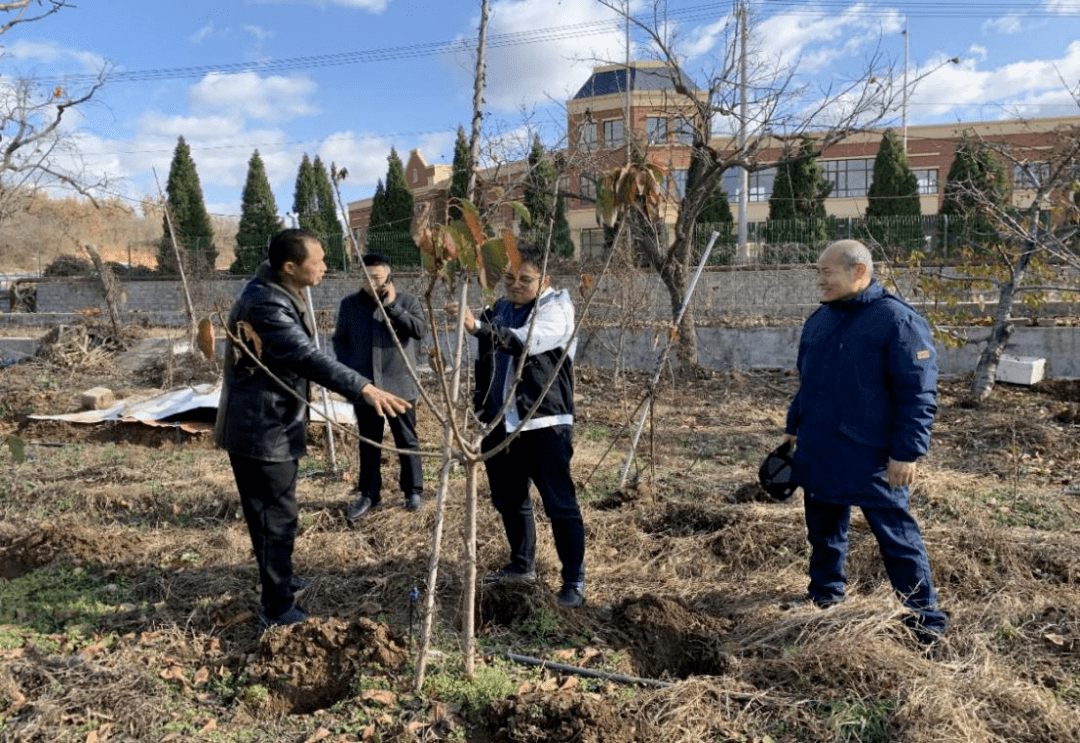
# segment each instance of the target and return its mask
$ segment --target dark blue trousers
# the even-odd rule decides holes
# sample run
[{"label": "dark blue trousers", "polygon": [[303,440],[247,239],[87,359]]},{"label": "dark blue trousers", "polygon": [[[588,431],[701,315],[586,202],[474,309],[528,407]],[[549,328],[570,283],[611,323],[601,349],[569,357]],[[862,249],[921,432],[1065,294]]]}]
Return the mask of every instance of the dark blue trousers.
[{"label": "dark blue trousers", "polygon": [[[583,522],[570,469],[572,454],[572,425],[562,425],[522,432],[503,451],[485,461],[493,505],[501,516],[510,549],[510,565],[515,571],[526,572],[535,568],[536,533],[533,505],[529,492],[530,481],[536,485],[546,514],[550,520],[556,550],[562,565],[561,576],[564,583],[584,581],[585,536]],[[482,452],[490,451],[507,437],[501,425],[482,441]]]},{"label": "dark blue trousers", "polygon": [[262,589],[261,602],[267,617],[276,617],[293,607],[294,599],[290,584],[292,576],[292,557],[298,524],[298,506],[295,494],[298,466],[297,460],[281,462],[265,462],[230,453],[230,459],[259,572]]},{"label": "dark blue trousers", "polygon": [[[947,627],[947,616],[939,610],[937,595],[933,586],[928,557],[918,524],[906,509],[897,507],[861,507],[877,543],[891,584],[905,605],[915,612],[918,627],[942,634]],[[808,594],[817,604],[826,605],[841,601],[845,597],[848,532],[851,507],[814,500],[810,493],[804,499],[804,508],[811,551]]]},{"label": "dark blue trousers", "polygon": [[[381,443],[384,436],[384,423],[388,423],[397,449],[417,450],[419,445],[416,430],[416,408],[415,400],[411,409],[392,418],[385,418],[377,414],[373,407],[365,403],[354,404],[359,435]],[[358,492],[376,502],[380,501],[382,488],[381,467],[382,449],[360,441],[359,446],[359,477]],[[405,497],[422,494],[423,478],[421,456],[401,454],[399,458],[400,470],[399,485]]]}]

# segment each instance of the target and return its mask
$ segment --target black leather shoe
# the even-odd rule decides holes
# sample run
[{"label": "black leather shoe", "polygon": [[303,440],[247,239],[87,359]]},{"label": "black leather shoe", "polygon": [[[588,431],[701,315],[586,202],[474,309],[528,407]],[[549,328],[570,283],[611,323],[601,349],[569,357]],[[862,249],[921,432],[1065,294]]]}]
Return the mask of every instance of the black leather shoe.
[{"label": "black leather shoe", "polygon": [[407,496],[405,505],[406,509],[412,512],[420,510],[423,504],[422,498],[420,494],[412,494]]},{"label": "black leather shoe", "polygon": [[360,496],[357,500],[348,507],[346,511],[346,518],[350,521],[357,520],[363,516],[378,505],[378,501],[374,500],[367,496]]}]

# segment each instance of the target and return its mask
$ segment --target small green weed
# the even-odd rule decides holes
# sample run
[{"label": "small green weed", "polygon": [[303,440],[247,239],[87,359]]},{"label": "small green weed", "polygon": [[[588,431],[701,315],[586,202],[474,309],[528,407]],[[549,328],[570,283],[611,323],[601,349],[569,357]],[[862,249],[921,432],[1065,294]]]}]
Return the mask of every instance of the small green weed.
[{"label": "small green weed", "polygon": [[888,699],[844,699],[825,704],[821,708],[822,715],[827,718],[837,731],[837,740],[846,743],[889,743],[890,739],[889,723],[896,709],[896,702]]},{"label": "small green weed", "polygon": [[89,569],[63,564],[33,571],[11,580],[0,583],[0,623],[22,625],[42,634],[58,633],[77,625],[94,625],[105,615],[113,612],[118,604],[131,601],[130,591],[121,577],[104,578]]},{"label": "small green weed", "polygon": [[494,701],[505,698],[514,693],[520,682],[515,680],[509,662],[496,658],[487,663],[478,665],[473,679],[469,679],[449,664],[430,670],[424,682],[424,692],[440,699],[458,704],[465,711],[474,712],[484,709]]}]

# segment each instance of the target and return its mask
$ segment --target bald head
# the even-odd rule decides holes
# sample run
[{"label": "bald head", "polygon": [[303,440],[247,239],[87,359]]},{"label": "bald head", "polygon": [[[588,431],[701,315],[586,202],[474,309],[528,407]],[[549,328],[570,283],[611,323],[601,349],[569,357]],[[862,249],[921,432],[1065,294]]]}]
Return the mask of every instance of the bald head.
[{"label": "bald head", "polygon": [[871,282],[873,271],[872,255],[867,247],[857,240],[841,240],[830,243],[821,254],[817,262],[818,282],[823,301],[828,302],[851,298],[865,290]]},{"label": "bald head", "polygon": [[870,251],[861,241],[850,239],[836,241],[829,244],[822,253],[821,258],[828,256],[834,257],[849,269],[853,269],[859,265],[865,266],[867,281],[873,277],[873,259]]}]

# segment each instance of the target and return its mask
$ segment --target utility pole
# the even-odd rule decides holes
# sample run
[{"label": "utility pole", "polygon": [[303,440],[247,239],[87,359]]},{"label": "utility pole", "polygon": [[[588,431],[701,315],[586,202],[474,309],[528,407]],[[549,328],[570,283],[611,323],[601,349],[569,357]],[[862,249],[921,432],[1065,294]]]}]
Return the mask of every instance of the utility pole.
[{"label": "utility pole", "polygon": [[902,135],[903,149],[905,156],[907,153],[908,136],[907,119],[908,97],[908,79],[909,57],[910,37],[907,17],[905,17],[905,24],[902,33],[905,41],[904,56],[903,86],[902,103]]},{"label": "utility pole", "polygon": [[[736,12],[739,25],[739,44],[740,48],[739,65],[739,83],[740,93],[737,147],[741,158],[745,150],[746,142],[747,108],[747,63],[748,21],[745,0],[739,0]],[[748,236],[747,216],[748,198],[748,170],[744,167],[739,165],[739,182],[737,239],[738,243],[736,255],[738,262],[748,263],[750,259],[747,242]]]},{"label": "utility pole", "polygon": [[632,79],[630,64],[630,9],[629,0],[626,0],[624,16],[625,26],[624,32],[625,42],[625,94],[623,123],[625,147],[626,165],[630,165],[632,156],[631,141],[631,101]]}]

